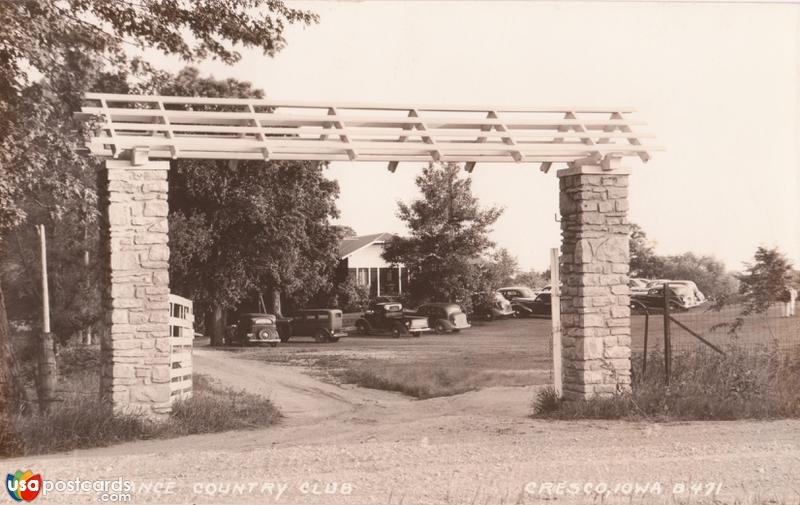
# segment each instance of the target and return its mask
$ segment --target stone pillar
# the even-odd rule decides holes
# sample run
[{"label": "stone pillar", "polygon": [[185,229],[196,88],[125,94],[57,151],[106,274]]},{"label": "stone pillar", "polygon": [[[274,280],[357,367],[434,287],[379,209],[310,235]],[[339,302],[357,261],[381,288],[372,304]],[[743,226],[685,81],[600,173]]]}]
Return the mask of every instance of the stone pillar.
[{"label": "stone pillar", "polygon": [[566,400],[586,399],[596,396],[605,396],[630,389],[630,319],[628,275],[629,270],[628,171],[621,169],[606,171],[599,166],[579,166],[559,171],[562,242],[561,274],[562,280],[561,302],[564,382],[564,396]]},{"label": "stone pillar", "polygon": [[111,160],[106,163],[108,184],[107,195],[108,244],[110,259],[110,280],[106,298],[106,328],[101,343],[103,366],[101,380],[101,392],[112,404],[115,411],[137,410],[155,418],[170,411],[170,365],[168,245],[168,176],[169,162],[144,161],[142,165],[134,165],[129,161]]}]

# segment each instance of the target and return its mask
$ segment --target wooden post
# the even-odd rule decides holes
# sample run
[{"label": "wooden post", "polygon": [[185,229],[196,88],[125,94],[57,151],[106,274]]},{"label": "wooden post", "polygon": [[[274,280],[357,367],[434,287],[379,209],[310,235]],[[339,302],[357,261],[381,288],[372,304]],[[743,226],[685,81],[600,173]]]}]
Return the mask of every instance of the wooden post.
[{"label": "wooden post", "polygon": [[663,285],[663,301],[664,305],[663,309],[664,341],[665,376],[666,380],[666,384],[669,385],[670,381],[672,357],[671,346],[670,323],[670,308],[669,304],[670,298],[670,286],[668,282]]},{"label": "wooden post", "polygon": [[563,389],[562,366],[561,324],[560,291],[559,258],[559,248],[552,248],[550,257],[551,281],[551,306],[552,328],[553,368],[554,387],[558,397],[562,396]]},{"label": "wooden post", "polygon": [[42,334],[40,342],[40,348],[38,368],[38,378],[40,407],[41,411],[47,411],[54,400],[57,381],[57,374],[54,343],[50,329],[50,320],[49,293],[47,273],[46,235],[44,225],[37,225],[37,231],[40,237],[41,259],[42,321]]}]

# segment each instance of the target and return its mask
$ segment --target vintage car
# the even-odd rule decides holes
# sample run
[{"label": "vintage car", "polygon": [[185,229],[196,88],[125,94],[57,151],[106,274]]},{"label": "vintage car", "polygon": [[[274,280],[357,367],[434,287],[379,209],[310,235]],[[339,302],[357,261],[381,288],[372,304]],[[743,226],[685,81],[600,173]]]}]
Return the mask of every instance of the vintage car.
[{"label": "vintage car", "polygon": [[452,332],[458,332],[471,326],[468,321],[466,315],[459,305],[451,303],[428,303],[418,307],[415,313],[420,316],[424,316],[428,318],[428,325],[435,333],[442,334]]},{"label": "vintage car", "polygon": [[367,310],[355,323],[356,328],[359,334],[366,335],[381,333],[389,333],[395,338],[408,334],[414,337],[418,337],[424,332],[430,331],[427,317],[419,316],[404,311],[401,303],[393,302],[371,303]]},{"label": "vintage car", "polygon": [[517,317],[538,316],[550,316],[551,298],[549,287],[538,293],[529,287],[521,286],[516,287],[505,287],[497,290],[510,300],[512,308]]},{"label": "vintage car", "polygon": [[277,318],[275,315],[263,313],[243,313],[238,318],[237,323],[229,325],[226,329],[225,340],[225,345],[269,344],[272,347],[276,347],[280,341],[277,323]]},{"label": "vintage car", "polygon": [[668,282],[671,287],[683,286],[688,289],[681,289],[686,297],[687,303],[692,306],[696,306],[706,302],[706,296],[700,291],[695,282],[687,280],[660,280],[650,282],[648,285],[651,289],[662,285]]},{"label": "vintage car", "polygon": [[647,279],[639,278],[629,278],[629,286],[631,294],[638,293],[643,294],[647,292],[647,287],[648,283]]},{"label": "vintage car", "polygon": [[552,309],[551,292],[543,292],[536,295],[532,298],[527,298],[519,297],[512,301],[512,306],[517,317],[546,317],[548,318],[552,316],[551,309]]},{"label": "vintage car", "polygon": [[494,319],[515,316],[510,302],[501,294],[496,292],[482,292],[471,294],[472,310],[472,317],[490,321]]},{"label": "vintage car", "polygon": [[[650,310],[664,310],[664,290],[665,286],[663,284],[650,289],[644,294],[634,292],[631,296],[631,307],[634,312],[642,312]],[[669,308],[674,311],[685,311],[697,306],[694,293],[690,287],[680,284],[669,284]]]},{"label": "vintage car", "polygon": [[497,290],[508,300],[513,304],[514,300],[522,298],[523,299],[528,299],[533,300],[538,293],[531,288],[526,286],[514,286],[512,287],[502,287]]},{"label": "vintage car", "polygon": [[290,338],[303,336],[308,337],[313,337],[316,342],[338,342],[340,338],[348,336],[343,329],[343,315],[341,310],[335,309],[303,309],[290,316],[287,326],[286,331],[281,332],[281,342],[287,342]]}]

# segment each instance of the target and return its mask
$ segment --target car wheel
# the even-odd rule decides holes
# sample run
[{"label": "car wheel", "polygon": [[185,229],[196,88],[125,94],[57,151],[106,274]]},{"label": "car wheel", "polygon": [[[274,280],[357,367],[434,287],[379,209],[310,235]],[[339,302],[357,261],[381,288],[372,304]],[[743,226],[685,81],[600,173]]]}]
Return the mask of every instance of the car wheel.
[{"label": "car wheel", "polygon": [[491,311],[487,311],[484,316],[484,319],[487,321],[491,321],[494,319],[494,315]]},{"label": "car wheel", "polygon": [[404,330],[402,326],[397,325],[393,327],[392,332],[392,337],[395,338],[400,338],[403,333],[403,329]]},{"label": "car wheel", "polygon": [[274,343],[270,343],[270,347],[274,348],[277,347],[278,344],[273,342]]},{"label": "car wheel", "polygon": [[356,325],[356,330],[358,334],[365,336],[369,335],[369,333],[368,328],[366,324],[362,322],[357,322]]},{"label": "car wheel", "polygon": [[457,329],[453,329],[452,332],[453,333],[460,333],[461,330],[456,328]]},{"label": "car wheel", "polygon": [[325,332],[325,331],[320,329],[315,332],[314,336],[314,340],[318,343],[322,343],[326,341],[327,340],[327,336]]},{"label": "car wheel", "polygon": [[340,337],[330,337],[329,340],[330,342],[335,343],[339,341],[340,339]]},{"label": "car wheel", "polygon": [[443,322],[441,321],[437,321],[434,325],[434,331],[438,334],[443,334],[447,333],[447,328]]},{"label": "car wheel", "polygon": [[411,332],[412,337],[417,338],[419,338],[421,336],[421,332]]}]

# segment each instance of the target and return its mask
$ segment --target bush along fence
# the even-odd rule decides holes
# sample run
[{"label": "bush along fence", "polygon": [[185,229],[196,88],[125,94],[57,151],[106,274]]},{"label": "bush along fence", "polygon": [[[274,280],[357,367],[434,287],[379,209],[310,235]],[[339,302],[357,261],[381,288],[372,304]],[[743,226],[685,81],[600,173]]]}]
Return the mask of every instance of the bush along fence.
[{"label": "bush along fence", "polygon": [[800,350],[800,317],[783,317],[783,309],[776,304],[763,313],[744,317],[741,325],[733,325],[734,321],[741,316],[741,308],[737,303],[715,308],[710,302],[688,309],[682,308],[670,302],[668,285],[663,291],[663,303],[643,305],[634,299],[632,303],[632,346],[634,352],[639,351],[642,355],[642,374],[647,374],[649,354],[651,370],[654,355],[664,360],[663,366],[666,382],[669,383],[673,367],[673,360],[682,355],[704,350],[725,356],[729,347],[735,346],[738,350],[753,353],[764,350],[768,350],[787,355]]}]

